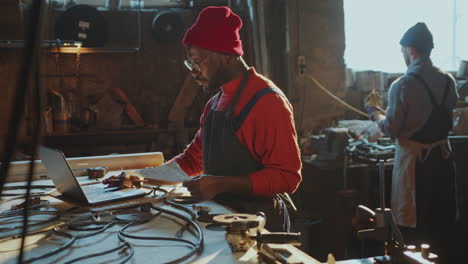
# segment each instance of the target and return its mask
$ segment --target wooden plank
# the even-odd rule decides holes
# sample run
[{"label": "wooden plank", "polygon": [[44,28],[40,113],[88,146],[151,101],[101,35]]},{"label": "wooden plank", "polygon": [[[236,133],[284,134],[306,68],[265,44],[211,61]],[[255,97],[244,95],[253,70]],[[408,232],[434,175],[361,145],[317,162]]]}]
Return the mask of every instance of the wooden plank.
[{"label": "wooden plank", "polygon": [[[67,158],[67,161],[73,171],[74,170],[77,175],[82,175],[86,168],[98,167],[102,166],[106,167],[110,170],[132,169],[161,166],[164,162],[164,157],[162,152],[149,152],[147,153],[119,154],[115,155],[95,156],[72,158]],[[12,162],[11,165],[7,180],[10,182],[15,181],[20,181],[25,180],[28,172],[29,165],[29,161],[19,161],[17,162]],[[40,160],[36,160],[35,170],[36,178],[46,173],[46,169]]]},{"label": "wooden plank", "polygon": [[296,109],[300,97],[300,93],[298,80],[297,75],[297,56],[300,55],[299,44],[299,36],[298,1],[296,0],[292,0],[286,2],[287,24],[287,29],[288,45],[287,49],[288,81],[288,96],[290,101]]}]

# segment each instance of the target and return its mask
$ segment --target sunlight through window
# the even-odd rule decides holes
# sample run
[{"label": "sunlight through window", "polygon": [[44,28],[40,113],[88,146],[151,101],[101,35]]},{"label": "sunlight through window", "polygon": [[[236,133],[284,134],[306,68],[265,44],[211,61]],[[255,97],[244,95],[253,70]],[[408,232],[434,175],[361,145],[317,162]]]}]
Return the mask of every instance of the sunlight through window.
[{"label": "sunlight through window", "polygon": [[377,70],[387,72],[406,72],[406,66],[401,54],[399,42],[405,31],[418,22],[425,22],[432,33],[434,38],[434,48],[431,57],[435,65],[446,71],[456,71],[461,60],[468,60],[468,35],[466,31],[468,27],[468,1],[459,0],[344,0],[346,46],[345,55],[346,66],[355,70]]}]

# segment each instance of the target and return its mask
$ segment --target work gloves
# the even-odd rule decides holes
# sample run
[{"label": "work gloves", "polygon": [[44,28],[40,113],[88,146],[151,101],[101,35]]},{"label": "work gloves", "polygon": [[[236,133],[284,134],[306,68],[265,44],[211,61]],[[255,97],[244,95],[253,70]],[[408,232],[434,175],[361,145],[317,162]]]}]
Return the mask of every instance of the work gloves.
[{"label": "work gloves", "polygon": [[382,107],[382,100],[378,92],[374,89],[369,94],[365,99],[364,102],[365,108],[369,116],[369,119],[375,121],[377,112],[378,113],[382,115],[385,115],[385,111]]}]

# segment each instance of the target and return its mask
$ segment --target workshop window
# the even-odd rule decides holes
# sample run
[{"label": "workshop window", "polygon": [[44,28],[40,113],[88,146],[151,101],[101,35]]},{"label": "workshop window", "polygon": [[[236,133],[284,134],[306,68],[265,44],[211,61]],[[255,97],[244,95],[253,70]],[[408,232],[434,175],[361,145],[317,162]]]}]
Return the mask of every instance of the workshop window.
[{"label": "workshop window", "polygon": [[[69,7],[75,4],[82,4],[96,7],[99,9],[117,8],[117,6],[110,6],[113,5],[117,5],[118,3],[118,8],[123,9],[138,9],[139,5],[143,9],[147,9],[167,7],[175,7],[183,5],[184,3],[180,1],[168,0],[119,0],[115,1],[107,0],[49,0],[50,3],[56,7],[59,8]],[[28,0],[21,0],[24,1]]]},{"label": "workshop window", "polygon": [[109,6],[109,0],[50,0],[50,3],[54,6],[58,8],[65,8],[76,4],[80,4],[92,6],[101,9],[107,9]]},{"label": "workshop window", "polygon": [[468,35],[465,31],[468,27],[468,1],[462,0],[395,0],[391,1],[383,0],[344,0],[346,48],[345,53],[345,60],[347,67],[357,70],[377,70],[387,72],[406,72],[406,66],[402,57],[399,42],[405,31],[418,22],[425,22],[434,36],[434,49],[431,55],[434,64],[444,70],[449,71],[457,71],[460,60],[468,60]]},{"label": "workshop window", "polygon": [[185,3],[180,1],[168,0],[120,0],[119,7],[121,9],[137,9],[139,4],[142,9],[162,8],[165,7],[175,7],[180,6]]}]

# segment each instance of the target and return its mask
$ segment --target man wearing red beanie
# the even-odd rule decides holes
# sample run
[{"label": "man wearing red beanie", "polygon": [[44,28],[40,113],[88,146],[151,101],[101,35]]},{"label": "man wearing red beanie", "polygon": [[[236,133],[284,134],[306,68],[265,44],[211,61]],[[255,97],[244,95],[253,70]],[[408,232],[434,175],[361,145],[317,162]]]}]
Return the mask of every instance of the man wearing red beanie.
[{"label": "man wearing red beanie", "polygon": [[267,214],[267,228],[272,231],[288,231],[289,221],[283,193],[293,193],[301,181],[301,163],[293,115],[292,107],[283,93],[273,82],[256,72],[253,67],[248,67],[242,58],[243,53],[242,44],[239,34],[242,24],[240,17],[227,7],[208,7],[201,11],[195,24],[187,30],[183,42],[187,49],[188,59],[184,62],[198,84],[206,90],[220,90],[217,94],[209,100],[201,117],[200,128],[195,137],[182,153],[169,162],[176,162],[184,172],[191,176],[202,175],[184,183],[195,199],[200,200],[214,199],[233,208],[242,213],[255,213],[261,210]]},{"label": "man wearing red beanie", "polygon": [[193,140],[182,153],[160,167],[140,170],[138,172],[147,179],[161,179],[163,168],[169,169],[171,174],[185,174],[196,177],[184,182],[194,199],[198,201],[213,199],[222,204],[227,205],[241,213],[252,213],[263,212],[267,215],[266,228],[271,231],[289,231],[289,217],[285,202],[290,201],[288,193],[294,192],[301,181],[301,163],[293,115],[292,107],[283,93],[273,82],[256,72],[253,67],[248,67],[242,58],[243,50],[239,34],[242,24],[240,17],[227,7],[208,7],[201,11],[194,25],[187,30],[183,42],[187,49],[187,59],[184,63],[191,72],[197,84],[209,91],[220,91],[208,101],[200,120],[200,127]]}]

